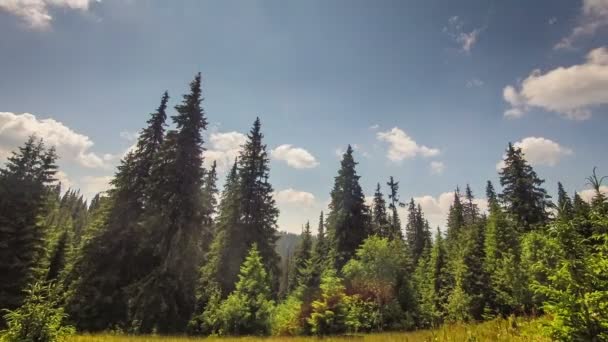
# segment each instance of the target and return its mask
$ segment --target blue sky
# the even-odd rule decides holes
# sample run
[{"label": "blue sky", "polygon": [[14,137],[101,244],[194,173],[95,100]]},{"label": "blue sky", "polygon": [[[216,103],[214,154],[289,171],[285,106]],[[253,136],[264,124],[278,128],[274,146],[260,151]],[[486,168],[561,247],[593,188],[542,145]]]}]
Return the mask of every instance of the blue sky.
[{"label": "blue sky", "polygon": [[384,185],[391,174],[400,182],[402,201],[413,197],[421,203],[433,225],[442,225],[454,187],[470,183],[482,207],[485,180],[497,181],[496,167],[508,142],[517,142],[553,194],[560,179],[569,191],[585,191],[585,178],[596,165],[601,173],[608,174],[607,148],[608,102],[608,0],[486,1],[236,1],[0,0],[0,158],[34,131],[59,147],[63,181],[80,188],[88,196],[105,188],[115,166],[160,100],[161,93],[167,89],[176,105],[196,72],[203,72],[206,113],[211,124],[206,136],[207,159],[225,164],[232,159],[255,117],[260,115],[269,150],[273,150],[271,177],[281,212],[280,229],[297,232],[307,219],[314,221],[325,206],[340,162],[337,153],[350,144],[355,145],[361,184],[369,196],[378,181]]}]

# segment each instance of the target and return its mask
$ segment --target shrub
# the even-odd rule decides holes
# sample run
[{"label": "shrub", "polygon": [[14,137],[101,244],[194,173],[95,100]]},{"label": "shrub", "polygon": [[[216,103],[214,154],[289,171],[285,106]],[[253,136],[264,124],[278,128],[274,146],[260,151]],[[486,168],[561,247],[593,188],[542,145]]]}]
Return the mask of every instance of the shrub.
[{"label": "shrub", "polygon": [[3,331],[0,336],[0,341],[5,342],[52,342],[65,341],[67,337],[75,332],[73,327],[63,325],[63,321],[67,316],[64,312],[63,308],[59,307],[59,300],[56,288],[50,284],[46,286],[39,283],[36,283],[26,290],[26,298],[22,306],[16,310],[10,311],[4,316],[8,326],[7,330]]}]

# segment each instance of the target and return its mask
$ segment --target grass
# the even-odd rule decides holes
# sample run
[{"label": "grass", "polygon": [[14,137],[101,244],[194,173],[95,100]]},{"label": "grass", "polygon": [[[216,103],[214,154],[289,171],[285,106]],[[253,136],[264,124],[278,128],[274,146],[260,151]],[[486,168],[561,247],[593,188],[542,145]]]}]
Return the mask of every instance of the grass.
[{"label": "grass", "polygon": [[259,341],[276,342],[284,341],[291,342],[309,342],[322,340],[324,342],[345,342],[352,341],[379,342],[383,341],[390,342],[432,342],[436,341],[449,342],[465,341],[470,342],[477,341],[518,342],[523,341],[546,342],[551,340],[541,335],[543,319],[530,320],[520,319],[513,320],[505,319],[499,319],[478,324],[459,324],[447,325],[434,330],[423,330],[411,332],[398,332],[371,334],[365,334],[357,336],[338,336],[321,338],[311,337],[227,337],[223,338],[211,337],[206,338],[157,336],[100,335],[78,335],[70,338],[67,342],[124,342],[128,341],[141,342],[193,342],[197,341],[220,342],[255,342]]}]

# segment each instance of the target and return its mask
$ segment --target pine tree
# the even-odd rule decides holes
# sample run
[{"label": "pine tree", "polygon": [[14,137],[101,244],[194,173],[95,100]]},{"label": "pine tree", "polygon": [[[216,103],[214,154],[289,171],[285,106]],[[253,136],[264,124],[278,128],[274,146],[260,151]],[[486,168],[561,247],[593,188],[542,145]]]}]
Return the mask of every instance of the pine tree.
[{"label": "pine tree", "polygon": [[12,153],[3,168],[0,168],[0,309],[14,309],[20,305],[24,298],[24,290],[34,277],[34,268],[42,256],[44,245],[43,239],[44,235],[39,218],[45,214],[47,193],[53,189],[47,186],[54,181],[56,156],[54,148],[46,148],[42,140],[37,140],[34,136],[30,136],[23,146],[19,147],[18,151]]},{"label": "pine tree", "polygon": [[292,261],[292,265],[289,272],[288,289],[289,292],[293,291],[297,286],[308,283],[309,279],[305,279],[307,274],[307,269],[312,257],[312,238],[309,221],[307,222],[302,231],[299,243],[294,253]]},{"label": "pine tree", "polygon": [[450,207],[448,215],[447,226],[447,236],[448,244],[451,245],[458,237],[463,226],[465,225],[464,210],[462,203],[460,199],[460,191],[458,187],[454,193],[454,198],[453,203]]},{"label": "pine tree", "polygon": [[356,250],[367,236],[369,231],[367,226],[368,218],[368,210],[364,201],[364,197],[355,168],[357,164],[354,160],[352,147],[349,145],[343,156],[341,163],[341,167],[335,179],[334,186],[331,192],[330,212],[327,219],[327,228],[334,264],[337,269],[341,269],[344,264],[354,256]]},{"label": "pine tree", "polygon": [[[201,192],[201,201],[203,205],[201,214],[203,230],[201,239],[204,244],[208,244],[212,239],[213,235],[213,219],[217,209],[217,200],[218,190],[216,185],[217,179],[217,170],[216,172],[217,164],[214,160],[210,169],[205,174],[203,185]],[[204,245],[200,248],[205,251],[208,247]]]},{"label": "pine tree", "polygon": [[471,189],[469,185],[467,184],[465,192],[465,200],[462,204],[463,216],[465,226],[466,225],[471,225],[476,223],[479,218],[479,210],[477,205],[474,201],[474,197]]},{"label": "pine tree", "polygon": [[[91,234],[90,240],[85,242],[73,268],[73,273],[70,277],[76,280],[72,286],[72,295],[68,301],[68,309],[78,328],[90,331],[103,330],[116,325],[126,325],[128,318],[128,287],[151,272],[154,260],[153,255],[154,244],[142,244],[144,233],[139,224],[146,208],[150,206],[149,185],[156,157],[165,139],[164,132],[168,94],[164,92],[158,110],[150,114],[148,125],[140,133],[134,150],[130,152],[123,158],[111,183],[113,187],[108,194],[108,208],[103,209],[104,214],[94,225],[99,226]],[[92,206],[101,207],[98,196],[92,203],[90,211],[97,210]]]},{"label": "pine tree", "polygon": [[398,193],[399,187],[399,182],[395,182],[392,175],[387,183],[389,187],[389,197],[388,195],[390,201],[388,207],[390,211],[390,234],[391,238],[396,238],[403,239],[403,234],[401,230],[401,222],[398,214],[397,207],[403,207],[406,205],[399,201],[399,197]]},{"label": "pine tree", "polygon": [[566,191],[565,191],[561,182],[558,182],[558,202],[557,204],[558,218],[564,220],[571,220],[573,213],[573,204]]},{"label": "pine tree", "polygon": [[486,197],[488,202],[488,206],[492,206],[494,204],[498,204],[498,199],[493,185],[491,181],[488,180],[486,186]]},{"label": "pine tree", "polygon": [[277,218],[279,213],[273,195],[273,188],[268,181],[269,175],[269,159],[266,147],[262,140],[264,136],[261,131],[261,124],[260,119],[256,118],[239,158],[238,162],[240,213],[241,217],[242,233],[241,239],[245,240],[247,249],[237,252],[233,257],[243,260],[249,248],[255,243],[260,253],[272,280],[274,290],[278,289],[280,271],[278,265],[280,258],[274,249],[277,238]]},{"label": "pine tree", "polygon": [[386,202],[381,191],[380,185],[378,182],[376,190],[374,194],[372,208],[372,232],[377,235],[383,237],[388,237],[388,220],[386,208]]},{"label": "pine tree", "polygon": [[546,210],[550,205],[549,198],[545,190],[541,187],[544,181],[538,177],[536,173],[525,159],[523,153],[520,148],[516,148],[510,143],[508,147],[504,161],[504,166],[499,173],[500,177],[500,182],[503,188],[503,192],[499,196],[505,206],[507,213],[512,215],[517,224],[519,230],[523,232],[529,231],[547,222],[548,216]]},{"label": "pine tree", "polygon": [[430,228],[427,220],[425,219],[420,205],[416,205],[412,198],[408,206],[408,221],[406,225],[406,240],[408,248],[412,256],[412,261],[416,264],[426,248],[430,248],[431,244],[431,237]]},{"label": "pine tree", "polygon": [[146,214],[143,223],[148,232],[147,244],[154,247],[152,271],[132,286],[133,291],[130,303],[130,320],[135,329],[142,332],[156,331],[166,333],[183,331],[195,307],[195,288],[197,270],[200,256],[201,206],[201,193],[204,171],[202,165],[203,160],[202,131],[208,126],[202,107],[201,76],[199,72],[190,85],[190,93],[183,96],[183,103],[175,107],[178,114],[172,117],[177,129],[168,132],[152,166],[147,196],[149,201],[146,206]]}]

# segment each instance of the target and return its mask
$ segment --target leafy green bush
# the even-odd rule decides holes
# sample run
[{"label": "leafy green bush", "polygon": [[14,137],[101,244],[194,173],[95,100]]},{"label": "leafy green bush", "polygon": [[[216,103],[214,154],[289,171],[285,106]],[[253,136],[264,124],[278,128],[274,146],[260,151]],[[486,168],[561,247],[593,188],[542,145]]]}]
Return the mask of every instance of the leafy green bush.
[{"label": "leafy green bush", "polygon": [[297,289],[286,299],[280,304],[276,306],[271,317],[271,331],[272,335],[285,336],[293,336],[301,334],[304,329],[302,319],[302,310],[303,302],[301,299],[301,291]]},{"label": "leafy green bush", "polygon": [[46,286],[39,283],[38,282],[25,291],[27,295],[23,305],[19,308],[13,311],[9,311],[4,317],[9,328],[0,334],[0,341],[5,342],[52,342],[65,341],[67,337],[75,332],[73,327],[62,325],[63,321],[66,317],[63,308],[59,307],[59,299],[56,288],[51,285]]},{"label": "leafy green bush", "polygon": [[205,311],[202,315],[203,325],[203,330],[220,335],[267,335],[270,331],[270,317],[273,310],[273,303],[270,299],[270,280],[262,262],[261,256],[255,244],[241,266],[238,283],[235,290],[223,302],[219,303],[219,293],[212,297]]}]

